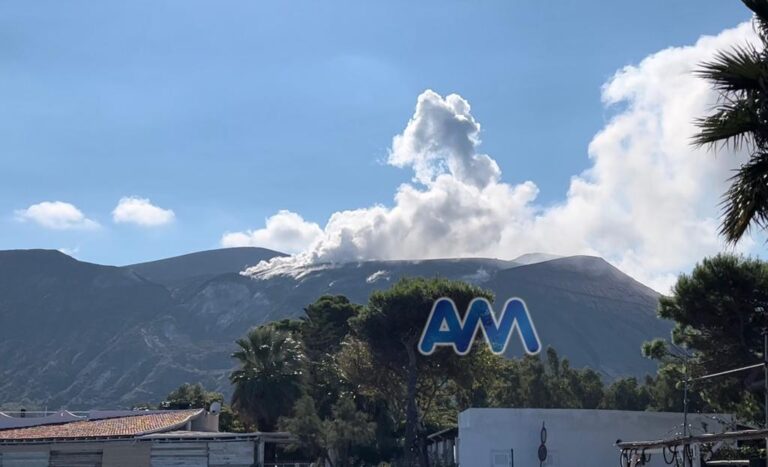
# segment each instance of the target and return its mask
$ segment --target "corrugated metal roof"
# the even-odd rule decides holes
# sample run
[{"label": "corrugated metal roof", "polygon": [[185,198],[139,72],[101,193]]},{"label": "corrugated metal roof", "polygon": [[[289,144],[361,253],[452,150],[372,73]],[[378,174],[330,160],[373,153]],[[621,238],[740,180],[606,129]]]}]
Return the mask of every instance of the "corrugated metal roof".
[{"label": "corrugated metal roof", "polygon": [[42,416],[15,417],[7,415],[6,413],[0,412],[0,430],[20,428],[43,425],[58,424],[88,419],[89,417],[79,416],[67,411],[56,412]]},{"label": "corrugated metal roof", "polygon": [[175,430],[184,426],[187,422],[201,414],[203,410],[181,410],[128,416],[96,420],[78,421],[54,425],[46,425],[15,429],[0,430],[0,443],[17,441],[71,439],[93,439],[131,437]]}]

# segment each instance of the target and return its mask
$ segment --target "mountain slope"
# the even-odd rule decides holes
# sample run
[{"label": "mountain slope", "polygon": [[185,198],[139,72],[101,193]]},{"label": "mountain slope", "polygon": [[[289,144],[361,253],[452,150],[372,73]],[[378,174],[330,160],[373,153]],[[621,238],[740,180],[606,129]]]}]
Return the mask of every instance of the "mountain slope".
[{"label": "mountain slope", "polygon": [[192,253],[176,257],[125,266],[146,278],[158,283],[169,286],[177,285],[194,278],[209,277],[221,274],[239,272],[262,261],[285,255],[286,254],[264,248],[246,247],[239,247],[204,251]]},{"label": "mountain slope", "polygon": [[[654,337],[667,337],[671,329],[670,323],[655,317],[659,294],[626,275],[599,257],[573,256],[527,265],[502,271],[484,285],[496,291],[497,300],[513,297],[523,298],[536,325],[543,346],[551,346],[569,358],[575,367],[588,366],[611,378],[631,374],[655,373],[656,364],[642,357],[640,348],[643,342]],[[510,352],[521,355],[519,342],[515,341],[510,344]]]},{"label": "mountain slope", "polygon": [[128,270],[80,262],[56,251],[0,251],[0,355],[4,356],[0,370],[0,401],[33,400],[79,404],[85,403],[99,391],[97,399],[116,400],[122,397],[124,389],[119,381],[127,378],[139,382],[142,365],[157,366],[159,357],[141,337],[144,330],[151,326],[156,317],[173,306],[169,293],[162,286],[152,283]]},{"label": "mountain slope", "polygon": [[[640,356],[641,341],[668,335],[671,325],[654,317],[658,295],[598,258],[580,257],[559,258],[527,265],[491,259],[456,259],[421,261],[378,261],[298,267],[286,275],[247,277],[236,272],[242,267],[280,254],[271,250],[247,249],[217,250],[124,267],[110,267],[80,262],[53,250],[0,251],[0,356],[0,403],[21,402],[30,407],[68,408],[127,407],[140,402],[157,401],[182,382],[201,382],[210,388],[230,393],[227,376],[232,367],[233,342],[255,324],[301,315],[303,308],[324,293],[343,294],[362,304],[373,290],[386,288],[402,276],[442,277],[468,281],[493,290],[499,303],[514,295],[526,299],[544,345],[551,345],[578,366],[590,366],[608,377],[643,374],[654,370],[653,364]],[[510,347],[514,352],[521,347],[515,337]]]}]

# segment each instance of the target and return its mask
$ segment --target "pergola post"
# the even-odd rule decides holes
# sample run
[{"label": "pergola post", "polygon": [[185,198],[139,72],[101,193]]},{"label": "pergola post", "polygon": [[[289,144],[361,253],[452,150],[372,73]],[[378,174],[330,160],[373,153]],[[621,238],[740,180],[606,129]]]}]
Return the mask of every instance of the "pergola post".
[{"label": "pergola post", "polygon": [[262,467],[264,466],[265,458],[265,442],[263,438],[259,436],[257,444],[257,457],[256,461],[258,466]]}]

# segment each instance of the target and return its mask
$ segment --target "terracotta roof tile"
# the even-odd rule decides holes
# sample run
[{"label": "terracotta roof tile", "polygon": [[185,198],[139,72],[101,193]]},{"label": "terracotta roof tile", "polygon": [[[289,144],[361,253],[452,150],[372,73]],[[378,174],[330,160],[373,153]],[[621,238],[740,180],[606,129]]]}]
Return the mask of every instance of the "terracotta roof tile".
[{"label": "terracotta roof tile", "polygon": [[88,421],[77,421],[63,424],[36,426],[16,429],[0,430],[0,442],[23,440],[58,439],[87,438],[103,438],[126,437],[173,430],[186,423],[192,417],[200,413],[200,410],[183,410],[149,414]]}]

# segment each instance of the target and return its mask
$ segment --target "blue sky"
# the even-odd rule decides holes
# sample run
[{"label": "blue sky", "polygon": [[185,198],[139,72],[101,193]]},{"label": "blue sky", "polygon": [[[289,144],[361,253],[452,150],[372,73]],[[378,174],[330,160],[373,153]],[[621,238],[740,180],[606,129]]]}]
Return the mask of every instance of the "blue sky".
[{"label": "blue sky", "polygon": [[[0,248],[68,248],[83,260],[120,265],[219,246],[223,233],[263,228],[266,217],[287,209],[322,227],[334,211],[392,204],[396,187],[411,180],[413,172],[386,164],[393,137],[403,131],[423,90],[432,89],[441,95],[457,93],[472,104],[472,114],[482,125],[480,152],[492,154],[508,183],[536,182],[539,206],[561,202],[572,177],[591,166],[586,147],[614,113],[601,102],[601,88],[618,70],[666,47],[692,44],[703,34],[717,34],[750,18],[746,9],[736,0],[648,0],[643,2],[573,1],[329,1],[325,2],[243,1],[153,1],[149,2],[5,1],[0,4],[0,157],[4,177],[0,189]],[[72,203],[100,228],[52,229],[19,218],[18,212],[44,200]],[[120,199],[129,196],[144,198],[175,213],[173,222],[153,227],[114,222],[111,213]]]}]

